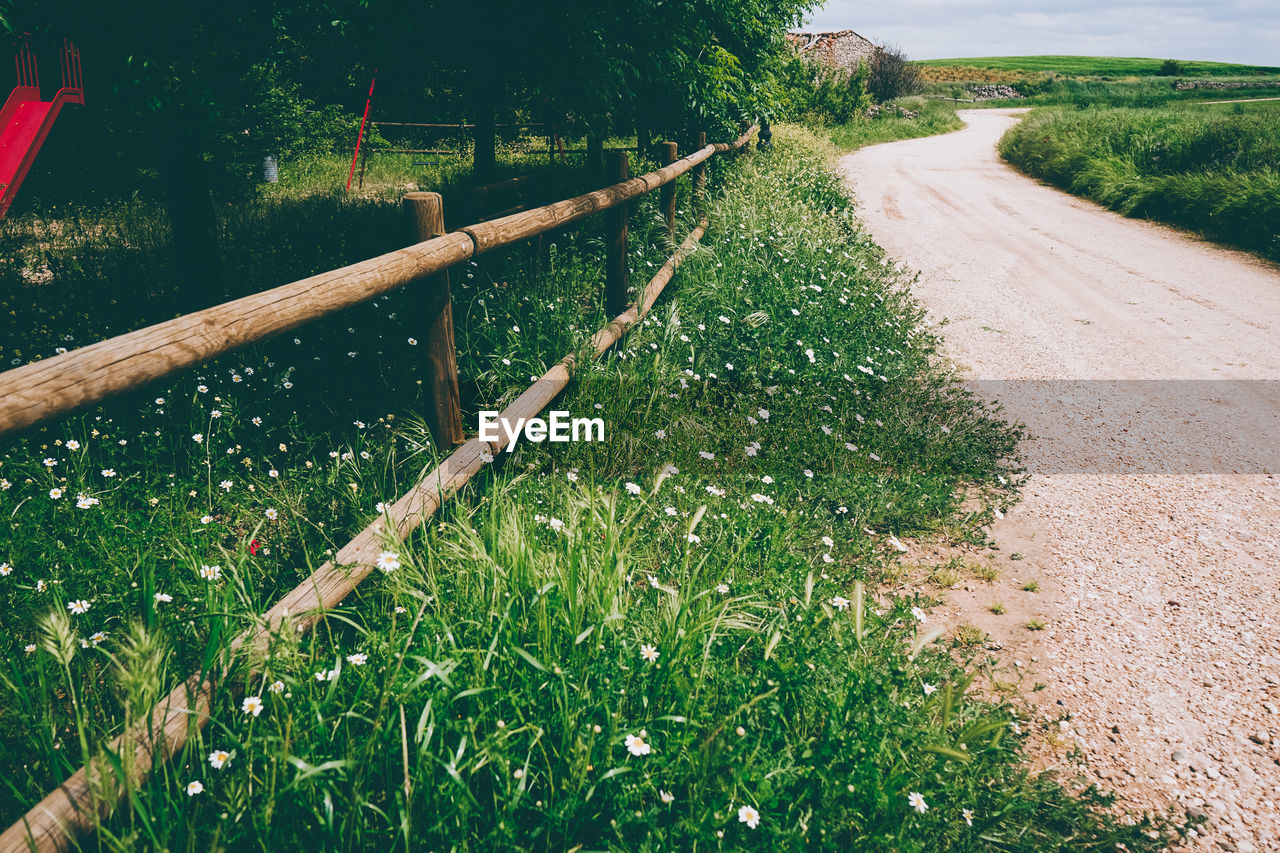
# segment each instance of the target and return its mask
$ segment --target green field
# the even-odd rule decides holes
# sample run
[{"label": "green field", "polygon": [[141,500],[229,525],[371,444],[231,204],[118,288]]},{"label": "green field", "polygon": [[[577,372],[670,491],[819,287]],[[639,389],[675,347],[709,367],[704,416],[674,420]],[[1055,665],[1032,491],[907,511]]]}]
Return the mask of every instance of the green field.
[{"label": "green field", "polygon": [[[1027,72],[1052,72],[1065,75],[1118,77],[1131,76],[1157,76],[1165,59],[1138,57],[1104,57],[1065,55],[1044,55],[1040,56],[975,57],[922,60],[919,64],[929,66],[963,66]],[[1202,61],[1180,61],[1183,66],[1181,76],[1198,77],[1219,77],[1280,74],[1280,66],[1260,66]]]}]

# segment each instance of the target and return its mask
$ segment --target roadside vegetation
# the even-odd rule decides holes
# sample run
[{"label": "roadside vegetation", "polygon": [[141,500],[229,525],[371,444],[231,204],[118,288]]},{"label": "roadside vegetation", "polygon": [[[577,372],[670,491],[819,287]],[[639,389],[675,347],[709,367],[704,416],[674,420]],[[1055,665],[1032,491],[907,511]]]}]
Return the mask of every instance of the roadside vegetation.
[{"label": "roadside vegetation", "polygon": [[1264,103],[1232,106],[1190,106],[1154,109],[1037,110],[1008,132],[999,145],[1001,156],[1028,174],[1094,200],[1127,215],[1158,220],[1197,231],[1216,240],[1248,249],[1280,261],[1280,109]]},{"label": "roadside vegetation", "polygon": [[[389,546],[378,573],[307,637],[280,636],[263,659],[226,661],[224,642],[396,496],[435,456],[414,413],[417,370],[411,292],[390,297],[306,333],[226,359],[183,379],[7,443],[2,459],[4,678],[4,821],[12,820],[190,669],[223,670],[209,727],[139,788],[90,843],[109,849],[262,847],[516,849],[841,849],[954,850],[1157,849],[1164,826],[1117,821],[1099,792],[1030,768],[1022,743],[1048,721],[971,687],[991,664],[977,647],[940,640],[927,615],[928,597],[881,595],[876,579],[898,556],[898,536],[938,533],[979,538],[992,510],[1014,499],[1016,433],[955,385],[898,271],[864,235],[829,160],[834,150],[803,130],[779,128],[774,152],[737,161],[719,176],[704,246],[685,263],[654,315],[603,362],[583,370],[559,406],[607,420],[608,444],[525,446],[493,467],[403,547]],[[472,417],[583,340],[602,320],[597,301],[601,247],[590,228],[556,241],[536,278],[520,256],[468,265],[455,279],[460,353]],[[637,280],[661,261],[661,222],[650,201],[634,214]],[[975,495],[986,509],[972,514],[961,501]]]}]

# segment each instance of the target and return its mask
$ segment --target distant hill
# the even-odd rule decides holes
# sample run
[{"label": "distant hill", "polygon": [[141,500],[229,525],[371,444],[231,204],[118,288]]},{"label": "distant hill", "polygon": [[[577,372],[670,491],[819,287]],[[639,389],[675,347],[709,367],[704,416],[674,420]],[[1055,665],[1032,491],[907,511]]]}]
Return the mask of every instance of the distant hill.
[{"label": "distant hill", "polygon": [[[1113,77],[1158,75],[1165,60],[1160,58],[1124,57],[1103,57],[1060,55],[1037,56],[977,57],[922,60],[919,64],[929,66],[963,66],[1011,71],[1048,72],[1077,76],[1102,76]],[[1258,66],[1215,62],[1178,60],[1182,68],[1179,76],[1238,76],[1280,74],[1280,66]]]}]

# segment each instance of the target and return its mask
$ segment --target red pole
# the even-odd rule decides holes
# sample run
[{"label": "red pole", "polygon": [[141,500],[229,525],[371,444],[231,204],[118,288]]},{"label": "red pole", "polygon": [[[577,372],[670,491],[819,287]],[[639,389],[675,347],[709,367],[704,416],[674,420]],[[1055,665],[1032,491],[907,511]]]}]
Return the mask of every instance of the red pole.
[{"label": "red pole", "polygon": [[357,161],[369,112],[376,79],[376,68],[371,83],[359,133],[350,169],[348,180],[346,184],[346,191],[349,192],[352,180],[354,176]]}]

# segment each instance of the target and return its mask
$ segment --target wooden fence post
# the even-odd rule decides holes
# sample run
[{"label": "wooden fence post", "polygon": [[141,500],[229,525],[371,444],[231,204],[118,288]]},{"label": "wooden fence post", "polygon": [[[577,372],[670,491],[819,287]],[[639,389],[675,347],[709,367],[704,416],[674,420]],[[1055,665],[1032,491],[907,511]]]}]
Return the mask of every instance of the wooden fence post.
[{"label": "wooden fence post", "polygon": [[[462,421],[448,270],[427,277],[424,282],[427,321],[425,333],[427,381],[433,408],[429,420],[434,438],[442,450],[466,441]],[[445,233],[442,196],[433,192],[412,192],[405,195],[402,203],[410,238],[415,244]]]},{"label": "wooden fence post", "polygon": [[[705,204],[706,168],[706,160],[694,167],[692,179],[695,204],[700,210]],[[707,146],[707,135],[705,131],[699,131],[697,138],[697,149],[700,150]]]},{"label": "wooden fence post", "polygon": [[[676,197],[676,181],[671,181],[660,188],[660,202],[665,218],[669,240],[674,243],[675,231]],[[665,166],[675,162],[678,158],[677,142],[664,142],[660,144],[662,164]]]},{"label": "wooden fence post", "polygon": [[[620,204],[606,212],[606,242],[607,246],[605,300],[606,315],[609,320],[626,310],[627,301],[628,259],[627,255],[629,203]],[[629,179],[629,157],[626,151],[610,152],[606,176],[611,182],[619,183]]]}]

